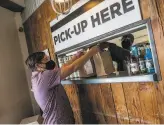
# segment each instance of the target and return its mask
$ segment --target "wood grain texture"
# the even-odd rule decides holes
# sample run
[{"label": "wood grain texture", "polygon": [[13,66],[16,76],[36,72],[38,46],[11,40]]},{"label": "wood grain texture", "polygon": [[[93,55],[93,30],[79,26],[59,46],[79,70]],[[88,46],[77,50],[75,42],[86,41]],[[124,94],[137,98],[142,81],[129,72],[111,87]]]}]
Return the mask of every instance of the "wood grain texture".
[{"label": "wood grain texture", "polygon": [[143,118],[142,114],[141,103],[140,105],[139,90],[139,84],[137,83],[124,83],[123,86],[126,100],[127,108],[129,116],[130,123],[135,124],[143,123],[142,122]]},{"label": "wood grain texture", "polygon": [[[97,124],[99,123],[110,124],[118,123],[123,124],[129,123],[133,124],[142,123],[153,123],[151,124],[160,123],[164,123],[164,82],[163,80],[158,83],[129,83],[107,84],[102,83],[98,85],[89,85],[83,84],[79,85],[73,84],[64,86],[72,107],[76,121],[76,123],[93,123]],[[48,0],[42,4],[28,20],[24,23],[24,27],[26,35],[28,49],[29,53],[43,50],[49,47],[51,58],[55,60],[55,51],[53,43],[49,23],[58,16],[53,12],[50,3]],[[162,77],[164,76],[164,29],[164,0],[139,0],[143,19],[151,18],[151,22],[156,46]],[[78,0],[74,0],[75,4]]]},{"label": "wood grain texture", "polygon": [[140,101],[142,112],[143,119],[142,123],[152,124],[154,123],[159,124],[159,114],[158,107],[157,103],[156,94],[155,88],[153,83],[140,83],[139,88],[139,95]]},{"label": "wood grain texture", "polygon": [[102,100],[102,95],[100,89],[100,85],[99,84],[95,85],[93,84],[88,86],[90,87],[89,90],[90,91],[92,92],[92,96],[90,97],[93,97],[89,99],[95,98],[94,99],[94,102],[92,102],[93,108],[93,113],[102,113],[103,109],[103,105],[101,105],[105,102]]},{"label": "wood grain texture", "polygon": [[[143,83],[145,84],[137,83],[126,83],[128,84],[123,84],[127,106],[128,111],[130,120],[130,123],[159,123],[158,105],[157,104],[156,90],[154,84],[155,83]],[[149,17],[153,20],[153,18],[157,19],[157,10],[156,6],[154,6],[154,4],[153,0],[140,0],[141,10],[142,14],[142,18],[145,19]],[[155,12],[156,14],[154,14]]]},{"label": "wood grain texture", "polygon": [[[161,71],[162,77],[164,76],[164,49],[163,51],[164,45],[164,32],[163,28],[164,28],[163,26],[164,22],[163,12],[161,11],[164,11],[163,0],[155,0],[157,1],[153,0],[154,1],[149,0],[149,1],[151,4],[151,13],[152,25],[154,36],[155,41],[158,55],[159,62]],[[160,118],[160,123],[164,124],[164,80],[163,80],[159,82],[156,87],[157,97],[159,110]]]},{"label": "wood grain texture", "polygon": [[101,104],[99,105],[102,105],[102,109],[103,108],[101,112],[106,115],[105,120],[106,118],[108,122],[107,123],[115,124],[118,123],[117,118],[115,106],[112,92],[111,85],[112,84],[100,84],[100,91],[102,95],[101,100]]},{"label": "wood grain texture", "polygon": [[[147,122],[152,123],[157,123],[157,125],[160,121],[159,120],[159,111],[157,102],[157,98],[158,98],[156,94],[156,90],[155,83],[145,83],[141,84],[140,82],[139,87],[139,94],[142,111],[143,117],[143,123],[149,123]],[[148,13],[149,15],[148,16],[150,17],[152,22],[155,21],[153,20],[158,20],[158,12],[155,0],[146,0],[147,4],[148,12],[150,13]],[[144,16],[143,17],[144,19],[148,17],[144,15],[148,15],[147,14],[146,10],[142,9],[142,12]],[[152,23],[152,27],[154,26],[157,27]],[[154,31],[153,33],[155,33]],[[155,42],[157,42],[156,40]],[[155,37],[155,34],[154,35]],[[159,35],[158,36],[159,38]]]},{"label": "wood grain texture", "polygon": [[74,111],[74,116],[76,125],[77,124],[82,124],[83,123],[81,115],[81,111]]},{"label": "wood grain texture", "polygon": [[65,85],[64,87],[66,91],[66,93],[70,101],[71,107],[72,105],[73,110],[78,111],[80,111],[79,97],[78,92],[77,86],[74,84],[70,84],[72,85]]},{"label": "wood grain texture", "polygon": [[111,84],[111,86],[113,94],[114,101],[115,105],[116,111],[118,122],[120,124],[129,124],[129,118],[127,109],[126,102],[124,94],[124,91],[122,87],[122,84]]}]

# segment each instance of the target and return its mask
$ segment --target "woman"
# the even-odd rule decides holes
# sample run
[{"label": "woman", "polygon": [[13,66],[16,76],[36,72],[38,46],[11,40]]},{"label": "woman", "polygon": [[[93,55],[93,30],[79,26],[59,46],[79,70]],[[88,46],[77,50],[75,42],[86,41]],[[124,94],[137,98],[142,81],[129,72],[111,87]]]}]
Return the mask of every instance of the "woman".
[{"label": "woman", "polygon": [[34,96],[38,104],[39,105],[43,112],[44,124],[74,124],[75,122],[71,106],[70,105],[68,98],[62,85],[60,84],[62,79],[64,79],[74,72],[81,68],[92,56],[99,52],[99,47],[97,46],[93,46],[84,56],[80,53],[76,54],[71,61],[67,62],[69,63],[65,65],[61,68],[58,68],[55,63],[55,62],[51,60],[42,52],[37,52],[32,54],[28,57],[26,61],[26,65],[32,70],[32,78],[31,76],[32,83],[32,87],[34,94]]}]

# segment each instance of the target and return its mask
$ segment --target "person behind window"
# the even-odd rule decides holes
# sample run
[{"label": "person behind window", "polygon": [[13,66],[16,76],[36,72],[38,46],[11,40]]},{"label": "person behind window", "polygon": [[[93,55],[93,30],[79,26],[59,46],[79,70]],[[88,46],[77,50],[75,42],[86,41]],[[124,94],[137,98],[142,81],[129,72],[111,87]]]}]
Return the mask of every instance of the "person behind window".
[{"label": "person behind window", "polygon": [[117,62],[118,67],[117,68],[118,71],[124,71],[126,70],[124,65],[124,61],[128,60],[126,59],[130,57],[130,49],[134,41],[134,36],[132,34],[128,34],[128,35],[123,36],[121,40],[121,42],[122,48],[113,43],[106,42],[102,43],[102,45],[105,49],[106,46],[110,52],[111,56],[113,61]]},{"label": "person behind window", "polygon": [[131,34],[126,34],[128,35],[124,35],[121,40],[122,49],[123,48],[127,50],[130,51],[131,47],[133,44],[134,40],[134,36]]},{"label": "person behind window", "polygon": [[44,124],[74,124],[75,122],[71,106],[69,100],[63,87],[61,84],[61,80],[64,79],[74,72],[81,68],[90,58],[101,50],[98,46],[94,46],[85,54],[79,53],[77,54],[66,64],[60,68],[57,67],[55,62],[52,60],[47,56],[46,56],[44,52],[37,52],[30,55],[29,56],[26,61],[26,65],[32,70],[32,75],[31,79],[32,83],[32,88],[34,95],[35,98],[38,104],[43,112]]}]

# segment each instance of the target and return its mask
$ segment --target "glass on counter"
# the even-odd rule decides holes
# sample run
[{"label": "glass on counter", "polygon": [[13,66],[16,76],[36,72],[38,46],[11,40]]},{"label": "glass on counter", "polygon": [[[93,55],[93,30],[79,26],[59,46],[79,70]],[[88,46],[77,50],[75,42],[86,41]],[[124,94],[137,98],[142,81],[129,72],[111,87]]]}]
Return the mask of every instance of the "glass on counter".
[{"label": "glass on counter", "polygon": [[113,61],[114,71],[115,69],[114,73],[116,74],[117,77],[119,75],[118,66],[117,62]]}]

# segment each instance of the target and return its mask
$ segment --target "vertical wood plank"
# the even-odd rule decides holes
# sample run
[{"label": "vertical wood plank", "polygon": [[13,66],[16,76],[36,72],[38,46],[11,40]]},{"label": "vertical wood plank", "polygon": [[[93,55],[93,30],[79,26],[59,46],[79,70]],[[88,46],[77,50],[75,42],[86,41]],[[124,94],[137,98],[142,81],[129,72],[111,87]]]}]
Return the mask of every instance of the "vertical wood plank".
[{"label": "vertical wood plank", "polygon": [[126,101],[127,107],[128,112],[131,125],[132,124],[137,124],[142,123],[141,121],[143,120],[141,107],[140,102],[138,88],[139,90],[138,86],[139,87],[138,83],[124,83],[123,86],[125,94]]},{"label": "vertical wood plank", "polygon": [[79,100],[78,91],[75,84],[70,84],[72,85],[64,85],[65,90],[70,102],[73,109],[74,110],[79,110],[80,112],[80,107]]},{"label": "vertical wood plank", "polygon": [[106,117],[104,118],[107,118],[106,121],[109,121],[105,123],[113,124],[117,124],[117,118],[116,111],[114,103],[113,96],[111,88],[111,84],[100,84],[100,91],[102,95],[101,98],[102,101],[100,102],[102,106],[103,110],[102,108],[102,112]]},{"label": "vertical wood plank", "polygon": [[149,2],[148,0],[139,0],[140,4],[140,8],[143,20],[144,19],[146,19],[150,17],[150,13]]},{"label": "vertical wood plank", "polygon": [[45,1],[44,4],[42,4],[40,8],[41,8],[41,11],[44,21],[41,25],[42,25],[46,28],[43,28],[46,30],[42,30],[44,35],[45,35],[45,39],[46,38],[44,41],[45,45],[46,48],[44,49],[48,48],[50,53],[51,59],[56,60],[56,58],[54,54],[55,52],[55,50],[52,37],[50,27],[50,19],[54,18],[53,19],[57,18],[56,17],[56,14],[54,13],[50,4],[49,1]]},{"label": "vertical wood plank", "polygon": [[164,12],[163,14],[164,8],[164,1],[162,0],[157,0],[155,1],[156,3],[158,14],[159,17],[161,22],[160,21],[161,24],[159,25],[162,25],[162,30],[164,35]]},{"label": "vertical wood plank", "polygon": [[160,124],[164,124],[164,86],[162,80],[158,85],[157,94],[157,98],[159,111],[159,115],[160,119],[159,117],[160,121]]},{"label": "vertical wood plank", "polygon": [[77,86],[76,84],[73,84],[69,85],[64,85],[64,88],[69,99],[74,115],[76,125],[77,124],[81,124],[84,122],[82,121],[81,108],[79,102],[79,98]]},{"label": "vertical wood plank", "polygon": [[75,124],[82,124],[81,112],[79,111],[74,111]]},{"label": "vertical wood plank", "polygon": [[98,89],[95,87],[99,85],[93,85],[95,84],[90,85],[92,84],[88,85],[87,84],[88,95],[87,99],[88,98],[91,105],[91,109],[88,111],[96,113],[100,112],[99,111],[99,107],[97,105],[96,97],[95,93],[96,95],[95,91],[94,93],[95,89]]},{"label": "vertical wood plank", "polygon": [[[116,113],[113,101],[112,93],[111,90],[110,85],[105,84],[101,85],[97,85],[91,84],[93,85],[79,85],[79,97],[81,101],[80,101],[81,103],[80,104],[83,111],[92,113],[92,115],[95,115],[95,121],[96,119],[102,123],[104,123],[104,121],[111,121],[107,123],[109,124],[112,123],[112,124],[117,123]],[[94,121],[94,116],[92,118]],[[106,117],[103,116],[105,115]],[[85,117],[84,115],[83,117]],[[100,119],[101,117],[101,121]]]},{"label": "vertical wood plank", "polygon": [[[164,1],[162,0],[149,0],[150,4],[151,15],[149,16],[151,16],[153,32],[156,45],[158,57],[161,71],[162,78],[164,74],[164,63],[163,65],[164,60],[163,56],[164,54],[164,48],[163,50],[164,46],[164,31],[163,27],[164,21],[164,17],[162,16],[164,16],[162,11],[164,11],[164,7],[163,5]],[[157,97],[159,110],[160,116],[160,123],[164,124],[164,85],[163,80],[161,81],[157,84]]]},{"label": "vertical wood plank", "polygon": [[120,124],[129,124],[129,118],[127,108],[126,102],[123,89],[122,86],[122,84],[111,84],[111,86],[113,94],[114,101],[115,105],[116,111],[118,122]]},{"label": "vertical wood plank", "polygon": [[[94,115],[96,116],[96,121],[100,124],[107,124],[107,123],[105,119],[103,114],[98,114]],[[108,124],[110,124],[109,122]]]},{"label": "vertical wood plank", "polygon": [[101,111],[103,111],[103,107],[104,101],[103,97],[101,93],[101,89],[99,84],[94,84],[96,85],[92,84],[94,85],[89,86],[93,88],[89,89],[93,92],[95,98],[95,102],[94,102],[96,109],[97,110],[93,113],[105,113]]},{"label": "vertical wood plank", "polygon": [[139,91],[139,96],[141,104],[142,112],[143,116],[143,120],[142,123],[153,124],[158,124],[160,123],[159,118],[159,114],[157,102],[156,98],[156,94],[155,89],[153,83],[149,83],[145,84],[145,83],[142,84],[140,83],[139,89],[140,93]]}]

